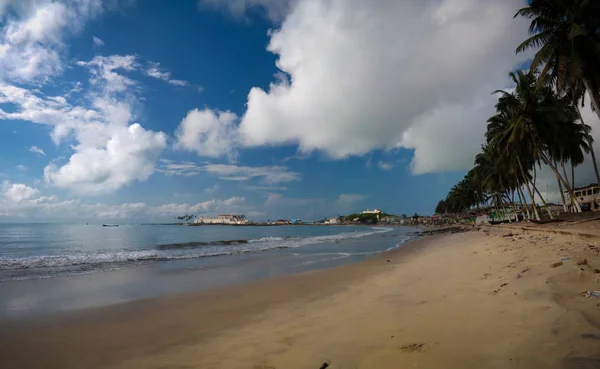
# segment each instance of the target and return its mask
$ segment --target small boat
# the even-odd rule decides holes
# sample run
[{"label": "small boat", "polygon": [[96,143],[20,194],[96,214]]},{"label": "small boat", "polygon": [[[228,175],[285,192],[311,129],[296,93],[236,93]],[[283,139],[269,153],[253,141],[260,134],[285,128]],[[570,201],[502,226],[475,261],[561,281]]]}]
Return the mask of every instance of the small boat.
[{"label": "small boat", "polygon": [[120,225],[116,224],[103,224],[103,227],[117,227]]}]

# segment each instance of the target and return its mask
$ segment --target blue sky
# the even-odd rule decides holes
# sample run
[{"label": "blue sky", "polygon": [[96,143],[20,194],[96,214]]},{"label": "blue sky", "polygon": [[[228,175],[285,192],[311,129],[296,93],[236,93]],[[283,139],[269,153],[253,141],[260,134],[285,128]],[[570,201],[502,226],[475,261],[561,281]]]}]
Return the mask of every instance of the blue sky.
[{"label": "blue sky", "polygon": [[0,158],[0,221],[47,220],[167,220],[186,213],[201,215],[228,212],[246,213],[253,219],[328,217],[374,207],[398,214],[429,214],[452,185],[465,174],[481,144],[486,119],[494,107],[489,92],[506,86],[506,73],[528,58],[514,55],[514,48],[526,34],[526,22],[511,19],[521,0],[479,2],[451,0],[426,2],[413,0],[410,7],[378,0],[371,3],[310,0],[284,1],[207,0],[193,1],[43,1],[8,1],[1,7],[0,56]]}]

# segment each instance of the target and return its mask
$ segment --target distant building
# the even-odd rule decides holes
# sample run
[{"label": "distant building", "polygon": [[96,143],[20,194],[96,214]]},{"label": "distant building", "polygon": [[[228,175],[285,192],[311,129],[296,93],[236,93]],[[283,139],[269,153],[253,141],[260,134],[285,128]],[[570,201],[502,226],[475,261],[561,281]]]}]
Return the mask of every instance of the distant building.
[{"label": "distant building", "polygon": [[230,214],[222,214],[215,217],[201,217],[194,220],[194,223],[199,224],[216,224],[235,225],[239,225],[248,224],[248,220],[243,216],[234,215]]},{"label": "distant building", "polygon": [[379,214],[383,212],[380,209],[376,208],[372,210],[367,209],[367,210],[362,211],[362,214]]},{"label": "distant building", "polygon": [[292,219],[291,224],[302,224],[302,220],[298,219]]},{"label": "distant building", "polygon": [[[574,189],[574,193],[582,208],[582,210],[587,210],[596,211],[600,210],[599,204],[600,200],[600,186],[597,184],[590,184],[589,186]],[[569,193],[566,190],[565,193]],[[571,205],[567,204],[569,206]]]},{"label": "distant building", "polygon": [[339,222],[338,218],[330,218],[328,221],[329,224],[338,224]]}]

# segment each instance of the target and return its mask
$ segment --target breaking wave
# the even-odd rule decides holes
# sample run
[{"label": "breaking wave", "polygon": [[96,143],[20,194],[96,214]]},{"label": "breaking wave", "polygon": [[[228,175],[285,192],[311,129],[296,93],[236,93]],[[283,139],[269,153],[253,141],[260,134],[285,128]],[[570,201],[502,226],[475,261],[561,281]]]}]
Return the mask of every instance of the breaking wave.
[{"label": "breaking wave", "polygon": [[65,274],[87,273],[102,270],[107,270],[160,261],[176,260],[262,252],[280,249],[295,248],[313,244],[359,238],[391,230],[386,228],[373,228],[368,231],[362,232],[346,232],[334,235],[303,237],[265,237],[257,239],[243,240],[225,240],[208,242],[204,241],[166,244],[160,244],[151,249],[134,250],[103,251],[87,253],[78,253],[59,255],[48,255],[21,257],[0,257],[0,281],[19,279],[44,278]]}]

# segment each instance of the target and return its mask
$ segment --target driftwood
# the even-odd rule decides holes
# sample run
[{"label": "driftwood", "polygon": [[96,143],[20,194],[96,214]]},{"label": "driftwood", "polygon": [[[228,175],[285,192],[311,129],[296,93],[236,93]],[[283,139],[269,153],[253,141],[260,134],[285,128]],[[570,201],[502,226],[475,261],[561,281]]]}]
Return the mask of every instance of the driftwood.
[{"label": "driftwood", "polygon": [[329,365],[327,362],[324,362],[319,369],[326,369]]}]

